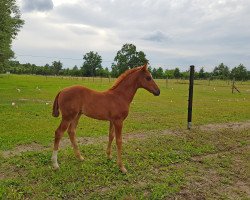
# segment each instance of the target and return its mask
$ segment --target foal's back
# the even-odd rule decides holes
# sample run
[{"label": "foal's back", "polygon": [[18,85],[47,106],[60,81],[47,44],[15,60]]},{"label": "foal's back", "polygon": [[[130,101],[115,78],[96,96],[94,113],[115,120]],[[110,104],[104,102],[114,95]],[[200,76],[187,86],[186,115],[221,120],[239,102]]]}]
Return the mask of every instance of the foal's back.
[{"label": "foal's back", "polygon": [[119,97],[116,97],[112,90],[109,90],[102,92],[95,91],[90,89],[83,86],[72,86],[62,90],[59,95],[58,100],[58,104],[62,114],[62,117],[70,120],[79,114],[83,114],[89,117],[102,120],[110,120],[120,114],[120,109],[117,107],[119,103]]}]

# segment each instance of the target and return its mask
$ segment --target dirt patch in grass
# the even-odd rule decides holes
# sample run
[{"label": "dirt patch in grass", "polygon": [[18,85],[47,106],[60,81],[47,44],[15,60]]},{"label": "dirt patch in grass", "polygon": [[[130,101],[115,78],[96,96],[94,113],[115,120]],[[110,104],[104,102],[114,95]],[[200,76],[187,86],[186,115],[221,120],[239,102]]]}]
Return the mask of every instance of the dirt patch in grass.
[{"label": "dirt patch in grass", "polygon": [[[202,155],[198,156],[194,156],[190,158],[190,161],[199,162],[199,163],[203,163],[205,159],[208,159],[220,157],[225,153],[236,151],[247,148],[245,146],[241,147],[243,146],[235,146],[234,148],[222,150],[218,152]],[[240,162],[239,160],[238,162]]]},{"label": "dirt patch in grass", "polygon": [[1,173],[0,174],[0,180],[1,180],[5,179],[5,175]]},{"label": "dirt patch in grass", "polygon": [[[250,129],[250,121],[246,121],[246,122],[224,123],[226,124],[211,124],[194,127],[194,129],[199,129],[203,131],[209,132],[210,131],[217,131],[221,130],[230,129],[236,131],[244,130],[246,129]],[[131,133],[123,134],[123,142],[127,142],[131,140],[138,140],[145,139],[151,137],[153,136],[151,135],[175,135],[184,134],[189,131],[187,130],[183,130],[179,129],[181,130],[171,130],[155,131],[144,133]],[[24,152],[31,151],[42,151],[50,148],[52,149],[52,145],[51,143],[51,147],[46,147],[37,143],[33,142],[34,143],[20,145],[16,147],[13,149],[5,151],[2,152],[3,157],[7,158],[10,157],[14,156],[19,155]],[[103,136],[95,138],[91,137],[77,137],[78,144],[81,145],[87,145],[96,144],[109,141],[108,140],[108,134],[107,136]],[[60,144],[60,148],[66,148],[71,146],[71,144],[70,140],[66,137],[65,137],[61,140]]]},{"label": "dirt patch in grass", "polygon": [[52,103],[52,101],[50,100],[36,99],[31,99],[21,98],[17,100],[22,101],[26,101],[33,102],[46,103]]},{"label": "dirt patch in grass", "polygon": [[45,147],[44,146],[34,142],[33,143],[27,144],[23,144],[18,146],[11,150],[4,151],[2,152],[2,156],[6,158],[14,156],[19,155],[24,152],[31,151],[40,151],[45,149]]},{"label": "dirt patch in grass", "polygon": [[235,185],[240,191],[245,192],[248,196],[250,199],[250,188],[249,184],[247,185],[246,183],[239,180],[235,183]]},{"label": "dirt patch in grass", "polygon": [[238,131],[236,130],[243,130],[250,129],[250,122],[249,120],[245,122],[234,122],[219,124],[211,124],[199,126],[199,129],[203,131],[215,131],[227,129]]},{"label": "dirt patch in grass", "polygon": [[[243,156],[250,150],[250,145],[247,146],[239,147],[228,151],[224,151],[216,153],[199,156],[191,157],[189,165],[191,168],[197,170],[188,172],[187,177],[187,183],[183,187],[179,193],[175,195],[173,199],[250,199],[250,189],[248,173],[246,170],[246,166],[247,158]],[[227,166],[223,165],[225,163],[223,159],[229,159],[231,163]],[[239,169],[239,165],[245,169]]]}]

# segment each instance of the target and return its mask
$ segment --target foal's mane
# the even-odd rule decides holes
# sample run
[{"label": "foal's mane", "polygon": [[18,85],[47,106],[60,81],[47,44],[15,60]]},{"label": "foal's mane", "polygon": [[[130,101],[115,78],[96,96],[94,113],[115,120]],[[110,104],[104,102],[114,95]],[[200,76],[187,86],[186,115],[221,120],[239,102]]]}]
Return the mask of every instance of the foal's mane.
[{"label": "foal's mane", "polygon": [[138,67],[136,67],[128,70],[124,72],[124,73],[119,76],[114,84],[110,89],[112,90],[116,88],[122,81],[135,72],[141,70],[142,68],[142,66]]}]

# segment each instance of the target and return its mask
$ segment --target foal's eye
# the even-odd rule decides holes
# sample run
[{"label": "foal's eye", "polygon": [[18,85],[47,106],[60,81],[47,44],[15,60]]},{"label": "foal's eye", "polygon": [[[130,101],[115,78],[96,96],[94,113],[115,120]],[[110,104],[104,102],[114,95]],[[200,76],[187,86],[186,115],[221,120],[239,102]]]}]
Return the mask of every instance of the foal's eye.
[{"label": "foal's eye", "polygon": [[150,81],[152,78],[149,76],[147,76],[146,79],[148,81]]}]

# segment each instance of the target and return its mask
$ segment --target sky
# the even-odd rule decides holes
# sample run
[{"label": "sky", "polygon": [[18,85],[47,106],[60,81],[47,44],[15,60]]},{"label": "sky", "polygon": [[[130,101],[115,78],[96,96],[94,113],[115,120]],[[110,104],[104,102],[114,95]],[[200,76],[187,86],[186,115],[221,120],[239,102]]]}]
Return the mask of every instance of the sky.
[{"label": "sky", "polygon": [[135,45],[138,51],[144,52],[152,67],[158,68],[171,69],[178,67],[182,70],[187,70],[190,65],[195,65],[197,69],[204,67],[206,71],[211,71],[222,62],[231,69],[241,63],[250,71],[250,0],[143,0],[139,1],[131,0],[17,0],[25,24],[13,42],[13,49],[16,54],[16,59],[23,63],[29,62],[41,66],[56,60],[60,60],[65,68],[71,68],[76,64],[79,68],[83,62],[83,55],[91,51],[97,52],[103,58],[102,66],[110,68],[116,54],[125,43],[131,43]]}]

